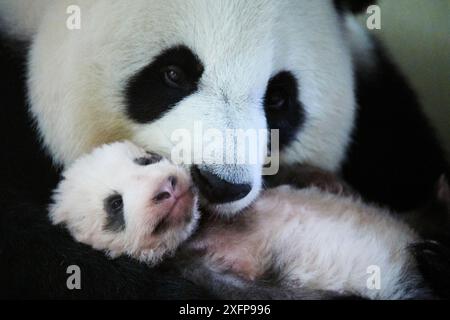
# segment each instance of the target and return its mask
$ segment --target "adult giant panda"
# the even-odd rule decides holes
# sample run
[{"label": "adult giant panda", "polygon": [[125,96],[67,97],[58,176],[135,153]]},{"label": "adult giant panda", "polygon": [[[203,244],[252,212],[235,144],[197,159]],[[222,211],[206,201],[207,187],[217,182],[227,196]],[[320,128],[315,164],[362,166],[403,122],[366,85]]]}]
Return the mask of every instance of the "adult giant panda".
[{"label": "adult giant panda", "polygon": [[[444,156],[412,93],[377,44],[348,13],[365,7],[372,1],[272,1],[268,0],[240,1],[173,0],[167,1],[2,1],[0,18],[5,36],[29,43],[26,74],[29,109],[41,142],[51,159],[46,159],[34,141],[26,122],[26,112],[17,109],[24,94],[5,79],[5,96],[12,96],[10,105],[2,111],[2,138],[9,137],[2,145],[8,150],[2,154],[2,172],[5,176],[0,244],[2,295],[38,297],[200,297],[209,294],[173,275],[171,270],[150,270],[125,258],[111,261],[102,255],[71,241],[64,231],[51,228],[46,218],[48,191],[57,179],[57,167],[68,165],[82,154],[103,143],[127,139],[164,154],[169,153],[172,145],[168,137],[180,127],[192,130],[196,120],[212,128],[280,128],[281,164],[309,163],[327,170],[342,171],[347,180],[368,199],[402,210],[410,209],[424,203],[433,184],[446,168]],[[235,214],[254,200],[262,186],[262,167],[254,165],[200,166],[191,168],[205,202],[226,215]],[[23,62],[8,53],[7,45],[3,44],[2,62],[12,78],[22,80]],[[83,290],[66,290],[66,267],[73,264],[83,269]],[[81,29],[66,28],[68,6],[76,4],[81,10]],[[230,145],[231,152],[238,146]]]}]

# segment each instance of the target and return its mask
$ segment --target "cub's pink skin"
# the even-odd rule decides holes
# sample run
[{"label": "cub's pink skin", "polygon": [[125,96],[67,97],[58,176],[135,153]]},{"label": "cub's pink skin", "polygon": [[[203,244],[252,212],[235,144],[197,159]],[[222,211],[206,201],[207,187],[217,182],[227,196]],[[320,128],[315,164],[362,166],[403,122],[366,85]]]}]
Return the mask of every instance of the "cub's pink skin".
[{"label": "cub's pink skin", "polygon": [[193,193],[190,176],[184,169],[172,163],[167,159],[156,154],[148,152],[128,142],[120,142],[105,145],[82,157],[63,173],[63,179],[55,191],[50,209],[50,217],[54,224],[64,224],[77,241],[90,245],[97,250],[105,250],[112,258],[125,254],[149,264],[158,263],[164,256],[169,255],[190,236],[196,227],[199,215],[197,208],[197,196]]}]

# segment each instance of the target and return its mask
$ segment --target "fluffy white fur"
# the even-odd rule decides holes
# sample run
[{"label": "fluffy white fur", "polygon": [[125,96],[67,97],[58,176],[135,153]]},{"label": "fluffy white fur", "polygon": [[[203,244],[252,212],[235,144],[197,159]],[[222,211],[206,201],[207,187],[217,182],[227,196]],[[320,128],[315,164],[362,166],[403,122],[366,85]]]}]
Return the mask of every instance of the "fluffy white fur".
[{"label": "fluffy white fur", "polygon": [[[216,270],[234,272],[250,280],[257,279],[270,269],[280,272],[279,278],[288,285],[301,288],[328,290],[345,294],[353,294],[372,299],[403,299],[414,298],[420,289],[421,279],[416,269],[414,260],[407,248],[418,240],[418,236],[404,223],[392,217],[390,213],[375,207],[364,204],[358,199],[329,194],[315,188],[298,190],[285,185],[264,192],[243,216],[237,218],[232,224],[215,222],[197,235],[191,244],[194,248],[208,251],[205,262]],[[381,286],[380,290],[370,289],[367,284],[370,276],[368,272],[370,266],[378,266],[380,271]]]},{"label": "fluffy white fur", "polygon": [[[292,0],[288,1],[264,0],[152,0],[96,0],[58,0],[43,4],[39,1],[29,1],[26,6],[22,0],[16,4],[1,2],[0,7],[4,13],[15,12],[6,21],[10,30],[32,40],[29,64],[28,84],[31,109],[43,140],[57,163],[68,165],[81,155],[104,143],[127,139],[152,150],[168,155],[173,145],[169,139],[174,130],[184,128],[191,130],[195,121],[202,121],[205,128],[224,130],[228,128],[266,128],[262,102],[269,78],[282,70],[289,70],[298,78],[300,98],[305,108],[306,122],[295,141],[282,155],[282,162],[305,162],[333,171],[338,169],[348,144],[354,117],[355,103],[350,44],[331,1]],[[184,44],[199,56],[206,68],[197,93],[182,101],[160,120],[143,125],[136,125],[125,116],[123,93],[127,80],[147,64],[163,50],[177,44]],[[257,196],[261,187],[261,166],[248,166],[238,169],[231,167],[217,167],[214,173],[231,182],[252,184],[253,188],[249,195],[242,200],[215,208],[225,213],[236,212],[250,204]],[[81,30],[67,30],[66,25],[66,6],[78,4],[82,13]],[[231,153],[237,145],[230,145]]]},{"label": "fluffy white fur", "polygon": [[[166,215],[169,210],[167,203],[154,203],[152,199],[160,186],[168,176],[175,176],[181,188],[189,188],[191,183],[190,178],[186,171],[165,159],[158,163],[147,166],[141,166],[135,163],[134,159],[146,156],[145,151],[130,143],[115,143],[97,149],[91,154],[85,156],[76,161],[71,168],[65,171],[63,179],[55,191],[53,198],[54,203],[50,208],[50,216],[54,224],[64,223],[77,241],[91,245],[95,249],[107,251],[112,257],[125,254],[150,264],[158,263],[163,256],[170,254],[191,235],[197,224],[198,216],[197,203],[197,197],[192,194],[186,203],[182,203],[183,214],[173,220],[172,225],[164,232],[155,237],[152,233],[159,220]],[[104,208],[104,199],[116,192],[123,196],[125,229],[119,232],[105,229],[107,214]]]},{"label": "fluffy white fur", "polygon": [[[421,281],[407,247],[420,239],[406,224],[395,219],[386,211],[363,203],[357,199],[328,194],[315,188],[299,190],[283,186],[263,193],[247,211],[230,221],[215,219],[206,222],[184,249],[198,251],[204,254],[204,262],[218,272],[230,271],[250,280],[257,279],[270,269],[278,271],[281,277],[289,286],[332,291],[348,294],[355,294],[374,299],[388,299],[413,298]],[[166,160],[159,164],[141,168],[131,161],[143,151],[129,143],[117,143],[99,149],[77,161],[65,174],[54,198],[55,204],[50,210],[54,223],[65,223],[77,240],[99,249],[109,250],[113,255],[128,254],[144,261],[155,263],[165,254],[164,250],[171,252],[193,232],[197,218],[196,209],[190,223],[181,225],[160,236],[156,235],[151,236],[153,218],[157,211],[157,207],[147,203],[148,195],[160,177],[175,174],[189,182],[189,177]],[[124,194],[126,221],[126,231],[112,234],[102,229],[105,219],[105,214],[101,206],[103,200],[112,189]],[[368,268],[373,265],[378,266],[381,272],[381,290],[370,290],[367,286]],[[157,245],[148,250],[148,238]]]}]

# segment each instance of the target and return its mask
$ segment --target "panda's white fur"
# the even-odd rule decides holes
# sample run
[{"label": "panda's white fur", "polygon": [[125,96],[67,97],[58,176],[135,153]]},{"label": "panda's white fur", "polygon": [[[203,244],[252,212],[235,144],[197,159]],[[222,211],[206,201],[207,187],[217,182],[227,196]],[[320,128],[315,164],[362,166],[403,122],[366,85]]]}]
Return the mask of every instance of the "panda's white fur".
[{"label": "panda's white fur", "polygon": [[[265,191],[247,211],[233,220],[214,219],[203,223],[201,228],[183,249],[201,252],[203,262],[218,273],[230,271],[252,281],[261,277],[270,269],[279,272],[280,283],[298,288],[325,290],[346,294],[354,294],[373,299],[399,299],[414,298],[422,294],[421,280],[408,247],[419,241],[419,237],[408,226],[380,208],[367,205],[358,199],[330,194],[315,188],[300,190],[283,186],[278,188]],[[116,143],[98,149],[74,163],[64,174],[64,178],[56,192],[50,214],[54,223],[64,223],[77,240],[99,249],[108,250],[114,255],[127,254],[149,263],[159,262],[166,252],[172,252],[195,230],[197,218],[196,207],[183,207],[191,220],[184,224],[175,224],[162,234],[152,234],[154,221],[159,209],[157,204],[148,201],[149,196],[158,184],[161,176],[176,175],[189,184],[189,178],[184,171],[165,160],[142,168],[132,161],[146,153],[129,143]],[[114,233],[104,229],[106,213],[101,204],[111,190],[116,190],[124,196],[125,229]],[[369,287],[372,268],[377,268],[380,288]]]},{"label": "panda's white fur", "polygon": [[[184,128],[191,130],[195,121],[201,120],[204,127],[222,130],[229,128],[267,128],[262,103],[269,78],[284,70],[290,71],[298,80],[300,99],[305,109],[306,121],[295,139],[282,155],[282,163],[305,162],[333,171],[338,170],[343,159],[354,120],[355,104],[352,63],[350,46],[352,42],[331,1],[288,0],[284,1],[264,0],[214,0],[147,0],[49,1],[20,1],[2,1],[0,9],[10,17],[2,19],[12,33],[19,33],[33,41],[29,61],[28,83],[30,107],[42,138],[56,163],[68,165],[82,154],[104,143],[125,139],[129,139],[146,148],[168,155],[173,145],[169,139],[174,130]],[[145,66],[163,50],[177,44],[184,44],[200,58],[205,67],[197,92],[179,103],[161,119],[144,125],[134,123],[125,116],[123,91],[128,79]],[[255,199],[261,188],[261,166],[248,166],[238,169],[217,166],[215,174],[233,183],[250,183],[253,189],[244,199],[216,207],[219,211],[231,213],[246,207]],[[81,30],[66,29],[67,5],[78,5],[81,9]],[[237,145],[230,145],[231,152]]]}]

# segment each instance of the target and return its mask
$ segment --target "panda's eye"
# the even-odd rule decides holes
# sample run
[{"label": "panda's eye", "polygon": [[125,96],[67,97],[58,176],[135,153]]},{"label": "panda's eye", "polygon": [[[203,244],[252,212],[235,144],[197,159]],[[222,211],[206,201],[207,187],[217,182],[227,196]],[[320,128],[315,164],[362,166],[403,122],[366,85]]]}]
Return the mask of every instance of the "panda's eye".
[{"label": "panda's eye", "polygon": [[167,85],[174,88],[184,88],[187,82],[186,75],[183,70],[179,67],[174,65],[172,65],[165,68],[164,69],[164,80]]},{"label": "panda's eye", "polygon": [[146,156],[138,158],[135,159],[134,162],[139,165],[142,166],[146,166],[154,164],[159,162],[162,160],[162,156],[154,153],[149,153],[148,151],[147,156]]},{"label": "panda's eye", "polygon": [[117,232],[121,231],[125,229],[124,206],[123,198],[119,193],[115,193],[107,197],[104,201],[104,210],[106,211],[107,215],[106,219],[106,223],[104,227],[105,229]]},{"label": "panda's eye", "polygon": [[120,195],[117,194],[112,196],[107,199],[106,207],[106,211],[110,214],[117,214],[123,211],[123,199],[121,195]]},{"label": "panda's eye", "polygon": [[282,109],[285,105],[287,101],[285,93],[280,89],[273,89],[268,93],[267,97],[266,106],[270,109],[274,111]]}]

